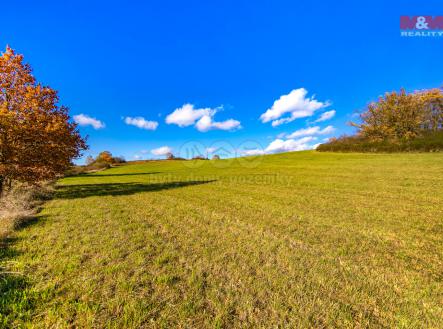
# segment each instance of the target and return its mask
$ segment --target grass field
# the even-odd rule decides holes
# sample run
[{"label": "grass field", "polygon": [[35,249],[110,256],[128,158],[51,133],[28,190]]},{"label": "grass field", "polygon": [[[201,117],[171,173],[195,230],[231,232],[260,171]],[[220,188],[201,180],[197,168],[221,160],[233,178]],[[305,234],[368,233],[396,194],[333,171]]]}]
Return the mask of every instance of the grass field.
[{"label": "grass field", "polygon": [[12,273],[0,283],[2,320],[4,326],[127,328],[150,327],[167,328],[354,327],[443,328],[443,154],[338,154],[309,151],[267,156],[254,168],[247,163],[227,160],[194,162],[164,161],[123,166],[98,173],[61,179],[55,198],[47,203],[37,218],[17,231],[2,250],[2,261]]}]

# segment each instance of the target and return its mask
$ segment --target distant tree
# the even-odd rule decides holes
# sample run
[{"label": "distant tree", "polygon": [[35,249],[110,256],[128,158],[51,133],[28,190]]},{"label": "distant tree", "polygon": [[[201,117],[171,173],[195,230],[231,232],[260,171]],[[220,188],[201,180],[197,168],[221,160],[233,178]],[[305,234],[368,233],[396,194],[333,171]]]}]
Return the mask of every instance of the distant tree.
[{"label": "distant tree", "polygon": [[195,156],[191,159],[194,160],[208,160],[208,158],[203,156],[204,155],[199,155]]},{"label": "distant tree", "polygon": [[63,173],[70,166],[73,159],[79,157],[82,150],[87,148],[85,141],[80,135],[76,124],[71,121],[66,107],[58,105],[59,99],[56,91],[37,82],[33,76],[31,67],[23,62],[23,56],[15,53],[11,48],[7,47],[5,52],[0,56],[0,195],[3,191],[5,185],[10,186],[13,180],[31,183],[36,183],[43,180],[52,179]]},{"label": "distant tree", "polygon": [[90,156],[89,155],[86,162],[87,166],[98,168],[108,168],[113,164],[119,164],[126,163],[126,159],[122,156],[118,157],[114,157],[109,151],[104,151],[99,153],[97,157],[95,159]]},{"label": "distant tree", "polygon": [[98,154],[96,161],[99,162],[113,163],[113,157],[110,151],[104,151]]},{"label": "distant tree", "polygon": [[87,157],[85,163],[87,165],[92,165],[90,164],[94,163],[95,159],[90,155],[88,156]]},{"label": "distant tree", "polygon": [[218,155],[213,155],[212,160],[219,160],[220,158],[220,156]]},{"label": "distant tree", "polygon": [[120,157],[113,157],[113,163],[118,164],[126,163],[126,159],[122,156],[118,156]]},{"label": "distant tree", "polygon": [[169,160],[174,160],[175,158],[175,156],[170,152],[169,151],[166,155],[166,159]]}]

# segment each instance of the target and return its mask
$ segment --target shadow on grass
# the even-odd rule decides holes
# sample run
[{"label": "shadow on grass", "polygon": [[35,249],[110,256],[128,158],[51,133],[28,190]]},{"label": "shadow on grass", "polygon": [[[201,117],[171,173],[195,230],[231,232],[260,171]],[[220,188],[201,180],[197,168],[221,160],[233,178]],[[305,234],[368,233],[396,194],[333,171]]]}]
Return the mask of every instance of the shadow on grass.
[{"label": "shadow on grass", "polygon": [[[15,327],[17,323],[30,321],[34,310],[39,300],[37,292],[31,292],[32,285],[27,277],[23,273],[15,271],[15,260],[21,253],[14,247],[20,239],[14,237],[8,236],[6,237],[0,237],[0,327],[4,328]],[[38,223],[42,217],[38,216],[18,222],[14,227],[14,230],[20,230]]]},{"label": "shadow on grass", "polygon": [[134,176],[149,175],[158,174],[162,172],[149,172],[147,173],[134,173],[116,174],[88,174],[86,173],[78,175],[78,177],[111,177],[130,176]]},{"label": "shadow on grass", "polygon": [[151,192],[165,190],[210,183],[216,180],[209,180],[207,181],[195,181],[179,182],[157,183],[146,184],[138,183],[117,183],[95,184],[86,184],[72,185],[58,186],[55,198],[62,199],[72,199],[89,197],[94,196],[115,196],[130,195],[143,192]]}]

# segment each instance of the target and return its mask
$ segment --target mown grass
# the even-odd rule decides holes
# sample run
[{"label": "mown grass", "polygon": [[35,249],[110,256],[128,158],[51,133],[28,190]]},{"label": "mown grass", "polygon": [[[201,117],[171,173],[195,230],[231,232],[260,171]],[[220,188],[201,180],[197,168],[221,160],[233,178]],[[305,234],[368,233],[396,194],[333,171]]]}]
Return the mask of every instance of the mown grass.
[{"label": "mown grass", "polygon": [[4,326],[127,328],[147,327],[166,328],[349,327],[443,328],[443,154],[354,154],[298,152],[263,157],[257,168],[247,168],[236,160],[203,161],[194,163],[198,168],[189,168],[190,162],[174,161],[129,165],[93,174],[63,179],[53,200],[46,204],[36,221],[18,231],[1,256],[13,261],[15,271],[22,273],[15,284],[2,287],[1,318]]}]

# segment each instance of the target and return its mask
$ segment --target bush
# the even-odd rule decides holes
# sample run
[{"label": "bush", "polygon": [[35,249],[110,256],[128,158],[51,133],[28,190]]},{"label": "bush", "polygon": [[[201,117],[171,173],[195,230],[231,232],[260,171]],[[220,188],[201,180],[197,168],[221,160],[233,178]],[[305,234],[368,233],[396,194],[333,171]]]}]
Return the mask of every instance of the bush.
[{"label": "bush", "polygon": [[87,171],[97,171],[107,169],[108,169],[112,166],[109,163],[100,161],[97,161],[88,166],[84,167],[86,170]]},{"label": "bush", "polygon": [[46,182],[39,185],[17,184],[10,190],[4,193],[3,197],[0,200],[0,239],[4,238],[10,231],[25,221],[33,217],[36,212],[38,207],[42,202],[51,198],[54,190],[52,182]]},{"label": "bush", "polygon": [[99,162],[96,161],[86,166],[73,166],[65,172],[65,177],[73,176],[94,172],[108,169],[112,166],[108,163],[99,161]]},{"label": "bush", "polygon": [[116,164],[121,164],[126,163],[126,159],[125,161],[124,157],[114,157],[113,159],[113,163]]},{"label": "bush", "polygon": [[86,159],[86,166],[84,167],[89,167],[93,168],[98,167],[101,169],[105,168],[104,164],[112,165],[116,165],[126,163],[126,159],[122,156],[118,157],[113,157],[111,153],[108,151],[103,151],[94,159],[93,157],[89,155]]},{"label": "bush", "polygon": [[316,150],[319,151],[344,152],[413,152],[430,152],[443,151],[443,131],[432,132],[426,131],[421,133],[419,137],[412,139],[388,140],[389,139],[375,141],[361,136],[344,136],[337,139],[333,139],[327,143],[319,145]]}]

